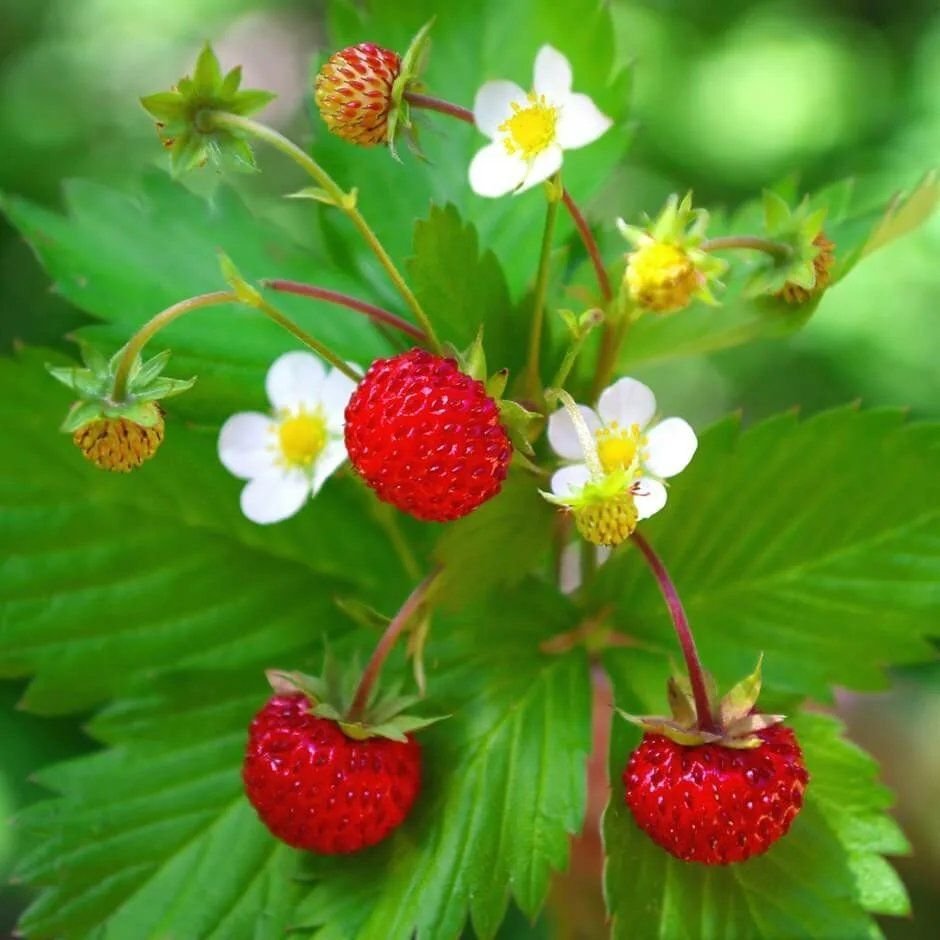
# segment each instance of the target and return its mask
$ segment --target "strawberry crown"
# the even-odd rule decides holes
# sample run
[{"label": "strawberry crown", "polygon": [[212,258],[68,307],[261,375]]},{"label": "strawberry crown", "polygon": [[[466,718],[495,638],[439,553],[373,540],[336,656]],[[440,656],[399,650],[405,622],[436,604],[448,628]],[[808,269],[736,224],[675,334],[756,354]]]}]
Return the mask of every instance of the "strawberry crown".
[{"label": "strawberry crown", "polygon": [[328,651],[324,657],[324,668],[320,676],[271,669],[266,671],[267,680],[275,693],[281,695],[304,694],[310,702],[310,714],[334,721],[348,737],[358,741],[379,736],[404,743],[408,733],[424,728],[449,716],[422,717],[405,712],[421,699],[419,695],[402,695],[402,682],[397,682],[383,690],[378,684],[373,685],[365,705],[357,711],[355,706],[362,673],[356,658],[345,669]]},{"label": "strawberry crown", "polygon": [[754,671],[735,685],[720,699],[712,676],[706,673],[707,692],[713,720],[713,728],[702,728],[699,719],[689,678],[682,674],[675,674],[667,681],[667,695],[672,716],[635,716],[618,709],[622,717],[649,733],[660,734],[681,745],[690,746],[713,744],[736,749],[751,749],[759,747],[763,742],[757,732],[782,722],[786,716],[761,714],[754,711],[761,687],[762,654]]}]

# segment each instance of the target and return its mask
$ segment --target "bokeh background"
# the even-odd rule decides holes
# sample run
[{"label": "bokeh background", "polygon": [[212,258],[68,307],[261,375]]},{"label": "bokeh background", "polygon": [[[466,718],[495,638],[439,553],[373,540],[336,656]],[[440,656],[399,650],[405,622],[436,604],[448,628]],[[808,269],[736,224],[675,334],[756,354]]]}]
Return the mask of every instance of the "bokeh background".
[{"label": "bokeh background", "polygon": [[[634,63],[635,146],[611,185],[627,212],[655,211],[668,193],[693,188],[701,205],[734,207],[767,185],[796,172],[807,190],[849,175],[885,198],[940,162],[940,7],[935,0],[844,0],[662,0],[655,2],[611,1],[621,58]],[[0,4],[0,189],[58,206],[62,178],[82,176],[127,186],[160,156],[150,123],[136,101],[188,69],[202,41],[211,37],[224,63],[243,62],[248,86],[272,88],[280,94],[265,119],[304,136],[310,60],[322,51],[323,4],[308,0],[3,0]],[[917,418],[940,418],[940,215],[913,236],[891,246],[829,293],[806,329],[784,342],[769,342],[693,360],[669,376],[667,408],[701,425],[742,406],[746,422],[797,405],[808,412],[859,398],[870,405],[906,405]],[[940,918],[940,821],[936,797],[940,789],[940,668],[935,664],[897,673],[885,694],[839,698],[852,736],[881,760],[884,780],[898,792],[898,815],[915,848],[912,857],[897,861],[914,898],[915,919],[884,921],[889,938],[934,938]],[[5,823],[17,808],[43,795],[28,779],[34,768],[86,749],[80,721],[36,719],[14,710],[21,688],[0,682],[0,879],[4,882],[17,852],[15,831]],[[82,316],[56,297],[20,238],[0,219],[0,354],[21,343],[57,346]],[[15,885],[0,888],[0,936],[11,930],[24,896]],[[891,477],[873,466],[871,497],[890,507]],[[264,175],[245,184],[260,190],[280,191],[276,161]],[[661,387],[653,365],[640,376]]]}]

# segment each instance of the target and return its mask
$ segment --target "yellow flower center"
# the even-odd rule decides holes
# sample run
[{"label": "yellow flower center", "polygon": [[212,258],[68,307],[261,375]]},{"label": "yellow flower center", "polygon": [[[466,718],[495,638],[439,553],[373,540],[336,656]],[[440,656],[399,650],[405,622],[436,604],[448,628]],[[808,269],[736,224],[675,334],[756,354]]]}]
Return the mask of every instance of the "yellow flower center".
[{"label": "yellow flower center", "polygon": [[653,242],[645,245],[629,255],[625,277],[631,297],[642,307],[659,312],[672,312],[686,306],[695,292],[704,284],[704,279],[699,273],[690,257],[681,247],[669,243]]},{"label": "yellow flower center", "polygon": [[637,464],[641,449],[645,442],[645,437],[641,433],[639,425],[635,423],[627,427],[621,427],[616,421],[598,430],[595,436],[599,460],[605,473],[609,474],[617,470],[629,471]]},{"label": "yellow flower center", "polygon": [[290,415],[280,422],[278,429],[279,445],[284,462],[293,467],[307,468],[311,466],[326,445],[327,435],[325,420],[319,411],[313,413],[302,411]]},{"label": "yellow flower center", "polygon": [[544,95],[540,95],[530,92],[527,97],[527,107],[513,101],[511,105],[513,114],[497,128],[506,135],[502,141],[508,153],[512,155],[517,154],[529,161],[546,149],[555,140],[558,117],[558,109],[547,101]]}]

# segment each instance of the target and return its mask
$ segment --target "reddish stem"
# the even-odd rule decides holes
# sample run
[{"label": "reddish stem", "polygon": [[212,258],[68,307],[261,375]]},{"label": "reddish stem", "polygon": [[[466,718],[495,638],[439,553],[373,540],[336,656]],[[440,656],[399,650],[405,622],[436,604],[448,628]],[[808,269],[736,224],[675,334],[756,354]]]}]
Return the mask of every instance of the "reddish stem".
[{"label": "reddish stem", "polygon": [[[562,199],[577,229],[594,267],[601,294],[606,304],[613,296],[609,279],[596,241],[583,215],[568,191],[564,189]],[[473,112],[463,107],[435,97],[406,91],[404,98],[413,106],[448,115],[469,124],[475,124]]]},{"label": "reddish stem", "polygon": [[440,572],[439,567],[426,576],[411,593],[390,623],[381,637],[364,671],[347,716],[348,721],[353,722],[361,719],[369,702],[370,695],[387,657],[393,648],[398,638],[424,603]]},{"label": "reddish stem", "polygon": [[699,729],[705,731],[714,731],[716,727],[709,700],[704,672],[686,614],[677,590],[664,564],[651,546],[639,532],[634,532],[632,539],[643,555],[655,577],[668,607],[685,660],[692,688],[696,709]]},{"label": "reddish stem", "polygon": [[374,320],[392,327],[423,343],[428,342],[428,337],[419,327],[384,309],[340,292],[300,282],[282,279],[264,279],[262,285],[276,291],[304,296],[329,302],[364,314]]}]

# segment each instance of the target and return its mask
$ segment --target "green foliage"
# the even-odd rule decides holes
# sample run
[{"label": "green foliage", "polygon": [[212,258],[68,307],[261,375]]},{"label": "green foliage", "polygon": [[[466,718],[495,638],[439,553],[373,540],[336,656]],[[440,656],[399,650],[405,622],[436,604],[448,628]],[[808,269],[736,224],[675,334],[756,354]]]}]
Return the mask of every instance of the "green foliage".
[{"label": "green foliage", "polygon": [[[832,684],[863,690],[884,687],[883,665],[929,658],[933,651],[925,639],[940,600],[935,586],[940,576],[935,534],[940,507],[927,497],[937,476],[924,454],[940,444],[940,424],[907,424],[901,411],[859,411],[847,407],[800,421],[794,414],[781,416],[740,432],[736,422],[726,421],[704,434],[692,465],[671,485],[669,510],[650,520],[644,532],[668,564],[699,640],[704,660],[724,686],[752,669],[755,652],[765,652],[765,689],[829,699]],[[627,545],[601,570],[591,601],[615,604],[613,617],[620,628],[659,648],[672,649],[671,627],[657,588],[638,555]]]},{"label": "green foliage", "polygon": [[[812,937],[825,940],[882,936],[871,913],[907,914],[908,904],[902,884],[880,853],[898,854],[908,850],[905,839],[885,811],[890,803],[889,793],[875,782],[876,768],[872,760],[842,738],[839,722],[818,714],[802,714],[789,721],[798,736],[810,775],[805,805],[788,835],[763,856],[739,865],[712,867],[682,862],[665,853],[637,828],[624,801],[621,777],[628,754],[639,742],[639,731],[618,718],[614,722],[610,770],[613,788],[603,826],[608,860],[604,888],[613,920],[613,938],[664,937],[679,940],[730,940],[740,938]],[[664,657],[618,649],[604,656],[618,704],[631,708],[662,708],[650,686],[669,670]]]}]

